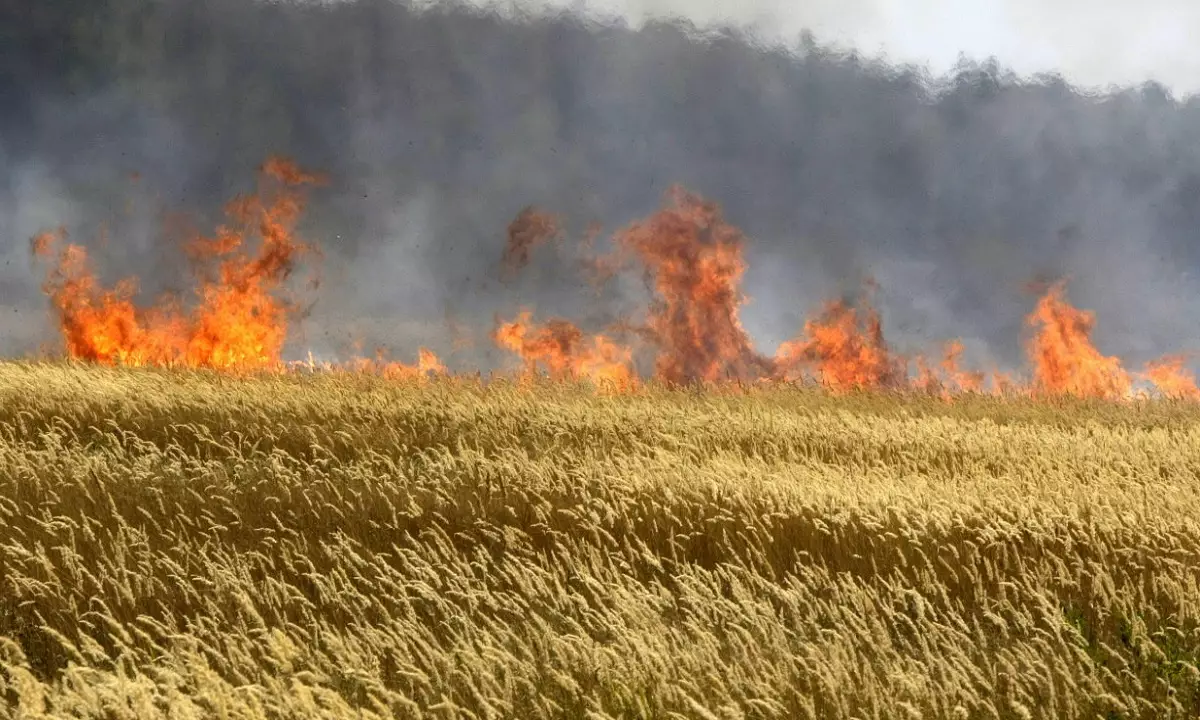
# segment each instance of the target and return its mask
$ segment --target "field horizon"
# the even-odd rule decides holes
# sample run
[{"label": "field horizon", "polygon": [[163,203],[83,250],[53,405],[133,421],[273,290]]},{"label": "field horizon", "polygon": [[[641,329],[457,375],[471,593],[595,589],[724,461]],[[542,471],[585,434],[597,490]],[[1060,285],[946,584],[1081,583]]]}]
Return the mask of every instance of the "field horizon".
[{"label": "field horizon", "polygon": [[400,381],[353,373],[234,376],[217,372],[10,362],[0,364],[0,688],[15,717],[899,718],[1188,718],[1200,711],[1200,497],[1200,404],[926,396],[777,387],[726,393],[643,388],[636,394],[603,396],[569,382],[482,383],[464,377]]}]

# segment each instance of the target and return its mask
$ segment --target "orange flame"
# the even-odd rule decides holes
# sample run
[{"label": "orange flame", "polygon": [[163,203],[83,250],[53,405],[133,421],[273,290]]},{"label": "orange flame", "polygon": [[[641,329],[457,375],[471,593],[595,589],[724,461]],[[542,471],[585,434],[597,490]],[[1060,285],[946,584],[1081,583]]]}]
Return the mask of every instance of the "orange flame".
[{"label": "orange flame", "polygon": [[[582,241],[582,266],[597,288],[631,263],[643,270],[653,298],[643,317],[616,322],[603,334],[590,335],[564,318],[535,324],[528,309],[511,322],[497,322],[493,341],[523,359],[529,377],[543,369],[556,379],[588,379],[610,392],[637,388],[632,347],[611,338],[631,334],[655,353],[654,376],[669,384],[728,382],[727,387],[812,376],[835,392],[912,387],[945,397],[983,390],[985,375],[961,368],[962,342],[948,342],[936,366],[917,356],[915,379],[909,379],[907,361],[891,349],[884,337],[882,319],[867,295],[855,304],[842,299],[827,303],[771,358],[756,352],[740,319],[746,236],[725,221],[718,206],[677,186],[669,190],[659,211],[622,229],[612,238],[617,251],[609,257],[594,257],[590,249],[600,230],[593,226]],[[212,237],[192,240],[187,247],[199,275],[191,308],[171,297],[143,309],[135,303],[136,283],[128,278],[106,289],[96,277],[84,247],[67,243],[66,229],[44,232],[30,240],[35,256],[54,259],[45,283],[69,356],[103,364],[187,366],[227,369],[283,369],[282,352],[296,304],[281,296],[301,257],[317,253],[294,234],[304,207],[302,189],[322,181],[286,159],[272,158],[261,167],[258,193],[233,200],[226,208],[228,223]],[[1026,320],[1034,331],[1026,346],[1033,377],[1027,384],[1008,374],[992,373],[991,392],[1124,399],[1132,397],[1132,377],[1117,358],[1102,355],[1090,341],[1096,317],[1067,303],[1064,281],[1050,285]],[[505,272],[524,268],[537,246],[562,239],[558,218],[528,206],[509,225],[502,265]],[[1148,364],[1137,376],[1152,383],[1165,396],[1200,400],[1200,390],[1182,355],[1170,355]],[[348,366],[403,381],[450,373],[435,353],[420,347],[417,364],[361,359]],[[457,351],[466,341],[448,316]],[[253,252],[246,245],[252,235],[261,239]]]},{"label": "orange flame", "polygon": [[[55,307],[69,356],[104,364],[145,365],[177,365],[233,369],[253,369],[279,366],[291,305],[275,296],[293,269],[297,258],[311,249],[295,237],[294,227],[304,207],[298,187],[320,182],[287,160],[275,158],[262,165],[260,194],[235,199],[225,210],[233,225],[220,227],[215,238],[195,240],[189,248],[195,260],[219,262],[215,278],[203,278],[197,290],[198,305],[188,314],[176,302],[168,299],[146,310],[134,305],[135,281],[125,279],[110,290],[102,288],[89,264],[86,249],[76,245],[63,246],[44,286]],[[32,242],[34,254],[48,258],[67,235],[61,230],[36,236]],[[251,255],[243,248],[246,237],[255,231],[263,238],[257,254]]]},{"label": "orange flame", "polygon": [[1132,387],[1131,377],[1123,368],[1119,359],[1102,355],[1091,342],[1090,337],[1095,322],[1094,313],[1078,310],[1065,300],[1065,283],[1061,281],[1051,286],[1027,318],[1027,324],[1038,329],[1028,345],[1028,353],[1033,367],[1035,392],[1050,395],[1066,395],[1106,399],[1121,399],[1129,397]]},{"label": "orange flame", "polygon": [[819,382],[838,393],[858,388],[880,389],[902,387],[905,382],[905,363],[891,352],[883,336],[881,319],[877,312],[864,297],[862,313],[842,299],[829,302],[818,316],[807,321],[801,338],[783,343],[776,356],[776,364],[784,374],[794,377],[799,368],[814,367]]},{"label": "orange flame", "polygon": [[553,379],[589,379],[604,389],[622,391],[632,389],[636,383],[632,368],[632,352],[600,334],[587,339],[580,329],[566,320],[553,319],[540,326],[532,325],[532,312],[523,310],[515,321],[499,324],[493,336],[499,345],[517,354],[526,362],[527,372],[535,373],[539,365],[545,365]]},{"label": "orange flame", "polygon": [[982,392],[985,377],[983,372],[962,370],[960,366],[961,356],[965,348],[960,340],[952,340],[943,347],[943,358],[939,367],[930,367],[924,357],[919,356],[916,360],[918,375],[914,385],[919,389],[947,398],[959,393],[977,393]]},{"label": "orange flame", "polygon": [[754,351],[738,313],[745,300],[738,288],[746,266],[742,256],[745,239],[741,232],[725,222],[717,205],[675,186],[668,193],[666,206],[648,219],[632,224],[614,238],[619,249],[640,261],[657,294],[649,315],[646,330],[657,347],[656,374],[661,379],[674,385],[698,381],[749,380],[771,374],[771,362]]},{"label": "orange flame", "polygon": [[[66,245],[59,250],[56,264],[43,287],[50,296],[57,314],[68,354],[72,357],[96,363],[134,365],[169,363],[180,354],[182,348],[176,333],[178,319],[173,312],[161,310],[153,314],[139,311],[132,302],[135,286],[134,280],[124,280],[110,290],[103,289],[92,272],[86,250],[78,245]],[[32,242],[35,255],[48,258],[67,237],[66,230],[38,234]]]},{"label": "orange flame", "polygon": [[432,376],[448,374],[448,370],[435,353],[427,348],[421,347],[418,351],[418,363],[414,366],[396,362],[383,362],[381,357],[379,364],[381,374],[387,378],[399,380],[411,380],[424,379]]},{"label": "orange flame", "polygon": [[1012,373],[998,371],[994,370],[991,375],[991,392],[995,395],[1005,396],[1019,394],[1026,390]]},{"label": "orange flame", "polygon": [[1161,394],[1170,398],[1179,399],[1200,400],[1200,390],[1197,386],[1196,379],[1193,373],[1183,366],[1187,357],[1181,355],[1169,355],[1149,363],[1141,374],[1146,379],[1153,383]]},{"label": "orange flame", "polygon": [[983,372],[977,371],[968,371],[961,368],[960,364],[961,356],[965,348],[960,340],[955,340],[948,343],[945,349],[941,368],[946,379],[944,382],[950,386],[953,391],[977,393],[982,391],[985,376]]}]

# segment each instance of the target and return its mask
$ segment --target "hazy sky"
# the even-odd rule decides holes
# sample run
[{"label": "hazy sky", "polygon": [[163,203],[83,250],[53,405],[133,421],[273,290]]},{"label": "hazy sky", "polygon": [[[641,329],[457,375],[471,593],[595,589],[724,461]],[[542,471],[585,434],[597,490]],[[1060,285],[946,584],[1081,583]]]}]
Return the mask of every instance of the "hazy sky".
[{"label": "hazy sky", "polygon": [[1074,83],[1101,88],[1111,84],[1135,84],[1154,78],[1182,96],[1200,91],[1200,46],[1188,39],[1189,31],[1200,31],[1200,4],[1189,0],[890,0],[586,0],[519,0],[517,5],[580,8],[624,16],[636,24],[648,16],[684,16],[701,25],[723,21],[756,25],[764,35],[792,41],[806,28],[813,30],[819,40],[857,49],[870,56],[883,52],[893,61],[925,63],[936,73],[953,67],[961,52],[980,60],[992,55],[1022,76],[1054,69]]}]

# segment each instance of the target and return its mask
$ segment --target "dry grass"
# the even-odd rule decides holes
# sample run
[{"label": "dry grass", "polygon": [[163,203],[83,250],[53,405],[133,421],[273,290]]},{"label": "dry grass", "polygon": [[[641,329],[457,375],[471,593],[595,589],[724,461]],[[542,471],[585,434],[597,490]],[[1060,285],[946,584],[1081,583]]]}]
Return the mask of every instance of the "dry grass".
[{"label": "dry grass", "polygon": [[797,388],[742,395],[656,391],[633,397],[597,397],[581,387],[490,385],[448,379],[417,387],[363,377],[296,375],[240,380],[210,374],[89,369],[60,364],[0,364],[0,692],[16,717],[785,718],[1194,718],[1200,711],[1200,483],[1200,406],[1164,403],[1130,406],[978,398],[954,402],[875,395],[834,398]]}]

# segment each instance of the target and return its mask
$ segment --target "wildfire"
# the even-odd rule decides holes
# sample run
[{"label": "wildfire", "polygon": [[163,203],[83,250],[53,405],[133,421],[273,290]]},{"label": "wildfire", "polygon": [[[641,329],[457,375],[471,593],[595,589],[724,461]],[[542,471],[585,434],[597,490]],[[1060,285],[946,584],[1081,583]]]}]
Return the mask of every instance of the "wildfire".
[{"label": "wildfire", "polygon": [[[940,395],[947,398],[959,393],[978,393],[983,391],[985,375],[981,372],[963,370],[960,366],[961,356],[965,348],[961,341],[956,340],[946,343],[943,352],[943,358],[938,368],[930,367],[923,357],[917,357],[918,373],[916,387],[932,394]],[[1002,392],[1006,381],[997,377],[993,382],[996,392]]]},{"label": "wildfire", "polygon": [[771,362],[755,352],[738,314],[745,300],[738,287],[746,266],[742,255],[745,239],[741,232],[725,222],[717,205],[675,186],[668,192],[666,206],[648,219],[631,225],[615,237],[618,250],[639,260],[656,294],[644,328],[657,348],[656,375],[665,382],[679,384],[698,381],[749,380],[771,374]]},{"label": "wildfire", "polygon": [[1161,394],[1167,397],[1178,399],[1200,400],[1200,388],[1198,388],[1194,374],[1184,367],[1186,359],[1184,355],[1170,355],[1148,363],[1141,376],[1153,383]]},{"label": "wildfire", "polygon": [[159,314],[153,319],[133,305],[131,298],[136,288],[132,280],[124,280],[111,289],[102,289],[91,270],[86,249],[71,244],[58,248],[68,239],[65,229],[39,234],[32,242],[34,254],[44,257],[52,256],[58,250],[57,263],[43,287],[49,295],[58,315],[60,329],[70,356],[96,363],[137,365],[168,362],[178,354],[179,346],[172,329],[175,324],[175,316]]},{"label": "wildfire", "polygon": [[[303,210],[302,187],[320,182],[287,160],[275,158],[261,166],[259,194],[237,198],[225,208],[230,224],[220,227],[214,237],[193,240],[188,249],[198,268],[197,304],[187,312],[175,298],[165,298],[150,308],[140,308],[133,301],[137,283],[132,279],[121,280],[112,290],[101,287],[83,247],[66,243],[66,230],[44,233],[33,239],[33,253],[46,258],[57,256],[44,287],[54,306],[69,356],[102,364],[188,366],[227,369],[260,369],[280,366],[292,304],[279,296],[299,257],[312,251],[310,247],[295,236],[295,226]],[[246,249],[247,239],[256,233],[261,239],[256,253]]]},{"label": "wildfire", "polygon": [[1065,284],[1061,281],[1052,285],[1039,300],[1034,311],[1027,317],[1027,324],[1038,329],[1028,346],[1028,353],[1033,368],[1035,392],[1050,395],[1069,395],[1107,399],[1121,399],[1129,396],[1132,388],[1132,380],[1117,358],[1102,355],[1092,344],[1090,338],[1095,322],[1093,313],[1080,310],[1068,304],[1065,298]]},{"label": "wildfire", "polygon": [[[948,399],[965,392],[984,392],[985,373],[963,369],[964,344],[957,340],[946,343],[936,365],[917,355],[912,376],[909,361],[885,341],[882,316],[866,293],[856,302],[837,300],[825,304],[772,358],[758,353],[742,324],[745,235],[725,220],[718,205],[674,186],[657,212],[614,233],[612,255],[595,255],[591,248],[601,231],[592,225],[580,244],[581,267],[598,292],[613,275],[640,268],[652,297],[645,309],[594,335],[563,318],[536,323],[529,309],[494,327],[492,340],[519,357],[527,374],[545,371],[556,380],[588,379],[604,391],[627,392],[639,386],[634,357],[644,351],[654,358],[653,378],[671,385],[815,380],[836,393],[856,389],[916,389]],[[226,206],[227,223],[211,237],[194,239],[186,245],[198,278],[190,303],[172,296],[144,308],[135,301],[137,286],[133,278],[105,288],[92,269],[87,250],[69,242],[66,229],[43,232],[31,240],[32,253],[51,262],[45,285],[69,356],[100,364],[181,366],[226,369],[285,369],[282,353],[297,304],[286,297],[286,284],[302,258],[317,255],[315,248],[297,237],[296,228],[304,209],[305,190],[324,181],[283,158],[271,158],[260,168],[258,193],[236,198]],[[1068,303],[1065,280],[1049,286],[1025,321],[1033,331],[1026,344],[1032,378],[1025,384],[1009,373],[992,372],[989,391],[996,394],[1068,395],[1116,400],[1132,398],[1133,377],[1148,381],[1164,396],[1200,400],[1200,390],[1182,355],[1167,355],[1131,375],[1118,358],[1103,355],[1091,342],[1095,316]],[[563,240],[560,220],[531,206],[521,211],[509,226],[500,269],[511,274],[526,266],[538,245]],[[387,360],[384,353],[328,368],[373,372],[396,380],[418,380],[451,373],[432,350],[420,348],[415,366]],[[471,341],[453,322],[456,350]],[[634,345],[614,339],[633,336]]]},{"label": "wildfire", "polygon": [[432,350],[423,347],[418,349],[418,361],[415,366],[393,361],[385,362],[381,357],[377,364],[380,374],[390,379],[407,380],[422,379],[432,376],[448,374],[448,370]]},{"label": "wildfire", "polygon": [[589,379],[605,390],[619,391],[632,389],[635,385],[635,377],[632,370],[632,351],[615,343],[601,334],[587,338],[578,327],[566,320],[553,319],[540,326],[532,324],[532,313],[525,309],[515,321],[500,324],[493,336],[499,345],[517,354],[526,362],[527,372],[535,373],[539,366],[545,366],[553,379]]},{"label": "wildfire", "polygon": [[880,314],[864,298],[862,313],[843,300],[829,302],[818,316],[807,321],[802,337],[782,344],[776,356],[777,366],[788,376],[796,376],[798,368],[813,367],[820,382],[834,391],[844,391],[858,388],[877,389],[902,387],[906,381],[905,362],[891,353],[883,336]]}]

